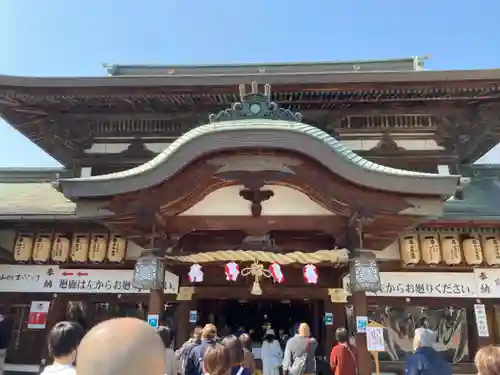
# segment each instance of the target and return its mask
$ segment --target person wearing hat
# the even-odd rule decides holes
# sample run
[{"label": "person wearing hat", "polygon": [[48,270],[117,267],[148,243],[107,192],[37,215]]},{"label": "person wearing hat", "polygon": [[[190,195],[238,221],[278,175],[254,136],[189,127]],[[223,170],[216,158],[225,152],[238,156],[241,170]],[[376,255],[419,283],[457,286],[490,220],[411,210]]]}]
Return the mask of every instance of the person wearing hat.
[{"label": "person wearing hat", "polygon": [[407,358],[405,365],[405,375],[420,375],[424,373],[428,375],[452,375],[452,370],[451,366],[433,347],[436,342],[437,337],[436,332],[426,328],[419,328],[415,330],[414,339],[414,345],[415,353]]},{"label": "person wearing hat", "polygon": [[265,333],[261,351],[261,355],[263,370],[263,375],[279,375],[279,369],[281,365],[283,358],[283,354],[280,343],[276,338],[274,330],[272,328],[268,328]]}]

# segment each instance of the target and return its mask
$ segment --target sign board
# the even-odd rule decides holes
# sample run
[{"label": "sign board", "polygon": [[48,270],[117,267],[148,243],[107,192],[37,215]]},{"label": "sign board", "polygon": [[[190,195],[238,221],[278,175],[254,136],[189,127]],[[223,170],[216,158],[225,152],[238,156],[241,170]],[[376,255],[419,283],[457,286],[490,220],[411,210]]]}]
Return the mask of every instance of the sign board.
[{"label": "sign board", "polygon": [[[61,293],[67,292],[76,293],[112,293],[116,294],[139,293],[149,293],[149,290],[141,290],[133,287],[132,282],[133,274],[133,270],[108,270],[86,269],[60,269],[59,288]],[[164,292],[167,294],[177,294],[179,287],[179,277],[171,272],[165,271],[165,285]]]},{"label": "sign board", "polygon": [[327,290],[329,295],[332,303],[346,303],[348,295],[344,289],[345,288],[331,288]]},{"label": "sign board", "polygon": [[[140,293],[149,293],[149,290],[140,290],[132,287],[133,270],[84,269],[63,269],[57,266],[19,265],[0,265],[0,292],[60,293],[106,293],[117,294]],[[177,294],[179,290],[179,277],[171,272],[165,271],[165,288],[164,290],[166,294]]]},{"label": "sign board", "polygon": [[356,332],[359,333],[366,333],[368,322],[368,320],[366,316],[357,316],[356,319]]},{"label": "sign board", "polygon": [[500,298],[500,269],[483,269],[477,268],[473,270],[477,287],[477,298]]},{"label": "sign board", "polygon": [[148,314],[147,319],[148,324],[152,327],[154,328],[158,328],[159,324],[159,315],[157,314]]},{"label": "sign board", "polygon": [[190,311],[189,312],[189,323],[194,324],[196,323],[198,319],[197,318],[197,312],[196,310],[192,310]]},{"label": "sign board", "polygon": [[[473,273],[464,273],[414,272],[410,273],[406,272],[380,272],[381,286],[381,291],[374,293],[365,293],[368,296],[407,297],[463,298],[477,298],[476,281]],[[349,293],[349,278],[346,276],[343,280],[343,287]]]},{"label": "sign board", "polygon": [[475,316],[478,335],[480,337],[489,337],[489,332],[486,312],[485,305],[483,304],[475,304],[474,307]]},{"label": "sign board", "polygon": [[54,293],[58,285],[58,266],[27,265],[0,265],[0,292],[19,292],[42,293],[47,292]]},{"label": "sign board", "polygon": [[27,327],[29,329],[45,329],[46,327],[49,309],[50,309],[50,301],[33,301],[30,308]]},{"label": "sign board", "polygon": [[333,313],[329,312],[325,312],[324,321],[326,326],[330,326],[333,325]]},{"label": "sign board", "polygon": [[385,351],[384,331],[383,327],[376,326],[372,326],[368,325],[366,329],[366,335],[367,345],[368,351],[375,352],[381,352]]},{"label": "sign board", "polygon": [[195,287],[189,286],[191,287],[182,286],[184,287],[179,287],[179,291],[176,298],[177,301],[188,301],[192,300],[192,297],[195,292]]}]

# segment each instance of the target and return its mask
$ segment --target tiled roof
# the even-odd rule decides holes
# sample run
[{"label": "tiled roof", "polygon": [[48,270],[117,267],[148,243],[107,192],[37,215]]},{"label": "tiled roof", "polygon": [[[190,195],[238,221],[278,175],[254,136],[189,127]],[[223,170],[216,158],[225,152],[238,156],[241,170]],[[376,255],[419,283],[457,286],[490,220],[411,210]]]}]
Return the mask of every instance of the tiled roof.
[{"label": "tiled roof", "polygon": [[48,218],[53,217],[70,217],[75,215],[75,204],[66,198],[60,193],[53,188],[52,183],[47,182],[29,183],[10,183],[0,182],[0,218],[7,219],[19,219],[24,216],[27,219],[32,219],[36,216],[44,217]]},{"label": "tiled roof", "polygon": [[115,195],[150,187],[158,184],[169,178],[191,161],[209,153],[251,147],[279,149],[303,153],[316,160],[335,173],[356,184],[376,189],[402,193],[450,196],[454,193],[458,183],[458,176],[448,176],[395,169],[371,162],[354,153],[340,142],[325,132],[315,127],[303,123],[278,120],[259,119],[227,121],[200,126],[181,136],[162,153],[150,161],[138,167],[122,172],[85,178],[65,179],[60,180],[60,186],[65,195],[70,198]]},{"label": "tiled roof", "polygon": [[468,169],[464,171],[466,176],[470,177],[470,183],[463,188],[460,199],[454,197],[447,200],[444,206],[444,218],[456,219],[479,220],[500,220],[500,165],[471,165]]}]

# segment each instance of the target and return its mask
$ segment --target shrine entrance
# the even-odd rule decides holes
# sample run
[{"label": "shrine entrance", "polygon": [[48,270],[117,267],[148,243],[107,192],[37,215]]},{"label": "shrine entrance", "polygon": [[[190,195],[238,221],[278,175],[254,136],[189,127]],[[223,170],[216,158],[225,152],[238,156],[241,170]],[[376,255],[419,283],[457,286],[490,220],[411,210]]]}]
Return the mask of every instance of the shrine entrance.
[{"label": "shrine entrance", "polygon": [[203,299],[198,301],[200,317],[199,324],[215,323],[221,336],[245,332],[250,334],[253,342],[261,343],[267,328],[271,327],[275,332],[277,337],[284,343],[289,338],[295,334],[296,325],[303,322],[309,323],[313,336],[320,340],[323,335],[321,318],[324,313],[324,300],[312,300],[294,299],[290,300],[268,299],[253,299],[247,300],[243,299],[207,300]]},{"label": "shrine entrance", "polygon": [[[455,192],[459,181],[458,176],[442,176],[394,169],[373,163],[353,153],[330,135],[315,127],[302,122],[302,116],[272,102],[269,84],[261,93],[255,81],[248,92],[240,85],[241,101],[209,117],[209,122],[185,134],[152,160],[140,167],[96,178],[58,179],[57,188],[83,212],[113,231],[127,237],[141,249],[139,260],[158,270],[162,266],[176,268],[180,287],[188,290],[179,301],[179,341],[185,340],[196,324],[215,323],[223,336],[222,326],[247,324],[245,316],[255,318],[256,330],[266,320],[274,319],[285,331],[298,320],[309,321],[312,333],[320,343],[327,342],[327,350],[321,346],[315,354],[322,355],[330,350],[334,340],[334,324],[343,320],[340,306],[334,306],[329,289],[341,287],[342,274],[348,271],[349,260],[367,261],[382,260],[378,255],[396,241],[401,234],[428,218],[441,216],[444,201]],[[163,314],[166,297],[159,289],[162,272],[149,272],[148,276],[137,278],[149,291],[148,314]],[[360,375],[370,375],[370,358],[365,333],[356,334]],[[351,296],[356,316],[367,316],[367,299],[364,290],[359,290]],[[328,322],[324,322],[325,312],[329,314]]]}]

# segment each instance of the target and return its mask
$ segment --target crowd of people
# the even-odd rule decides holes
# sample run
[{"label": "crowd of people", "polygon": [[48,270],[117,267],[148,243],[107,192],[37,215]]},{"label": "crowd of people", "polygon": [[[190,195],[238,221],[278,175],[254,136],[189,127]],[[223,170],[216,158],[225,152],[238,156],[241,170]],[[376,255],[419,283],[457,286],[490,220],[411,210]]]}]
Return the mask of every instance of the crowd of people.
[{"label": "crowd of people", "polygon": [[[219,338],[215,325],[211,324],[195,328],[191,337],[176,351],[172,349],[174,338],[173,332],[169,327],[161,326],[155,330],[141,320],[132,318],[117,318],[98,324],[87,333],[80,323],[72,321],[58,322],[51,330],[48,337],[48,346],[53,362],[43,370],[42,375],[135,375],[140,372],[150,375],[254,375],[256,368],[250,337],[247,333],[239,332],[239,338],[236,334]],[[315,351],[318,345],[317,341],[310,336],[310,328],[305,322],[298,326],[296,335],[287,341],[284,352],[271,327],[266,331],[261,349],[262,369],[263,375],[279,375],[283,373],[293,375],[311,375],[316,373]]]},{"label": "crowd of people", "polygon": [[[78,321],[63,321],[56,324],[51,330],[48,337],[48,348],[53,361],[43,369],[42,375],[181,375],[254,375],[257,368],[254,359],[249,335],[243,332],[219,338],[215,325],[211,324],[195,328],[190,339],[175,352],[173,348],[174,334],[170,327],[162,326],[154,329],[142,320],[133,318],[117,318],[100,323],[87,332]],[[284,351],[272,328],[268,328],[263,339],[261,350],[262,369],[263,375],[309,375],[316,374],[315,352],[319,343],[311,336],[308,324],[303,323],[298,326],[296,334],[287,341]],[[417,328],[414,337],[414,353],[407,358],[405,366],[405,375],[452,375],[451,365],[432,348],[436,340],[436,333],[426,328]],[[350,344],[348,331],[340,327],[336,332],[337,343],[331,351],[329,364],[332,375],[358,375],[358,356],[355,345]],[[500,347],[489,346],[480,349],[476,355],[475,360],[478,375],[500,375]]]}]

